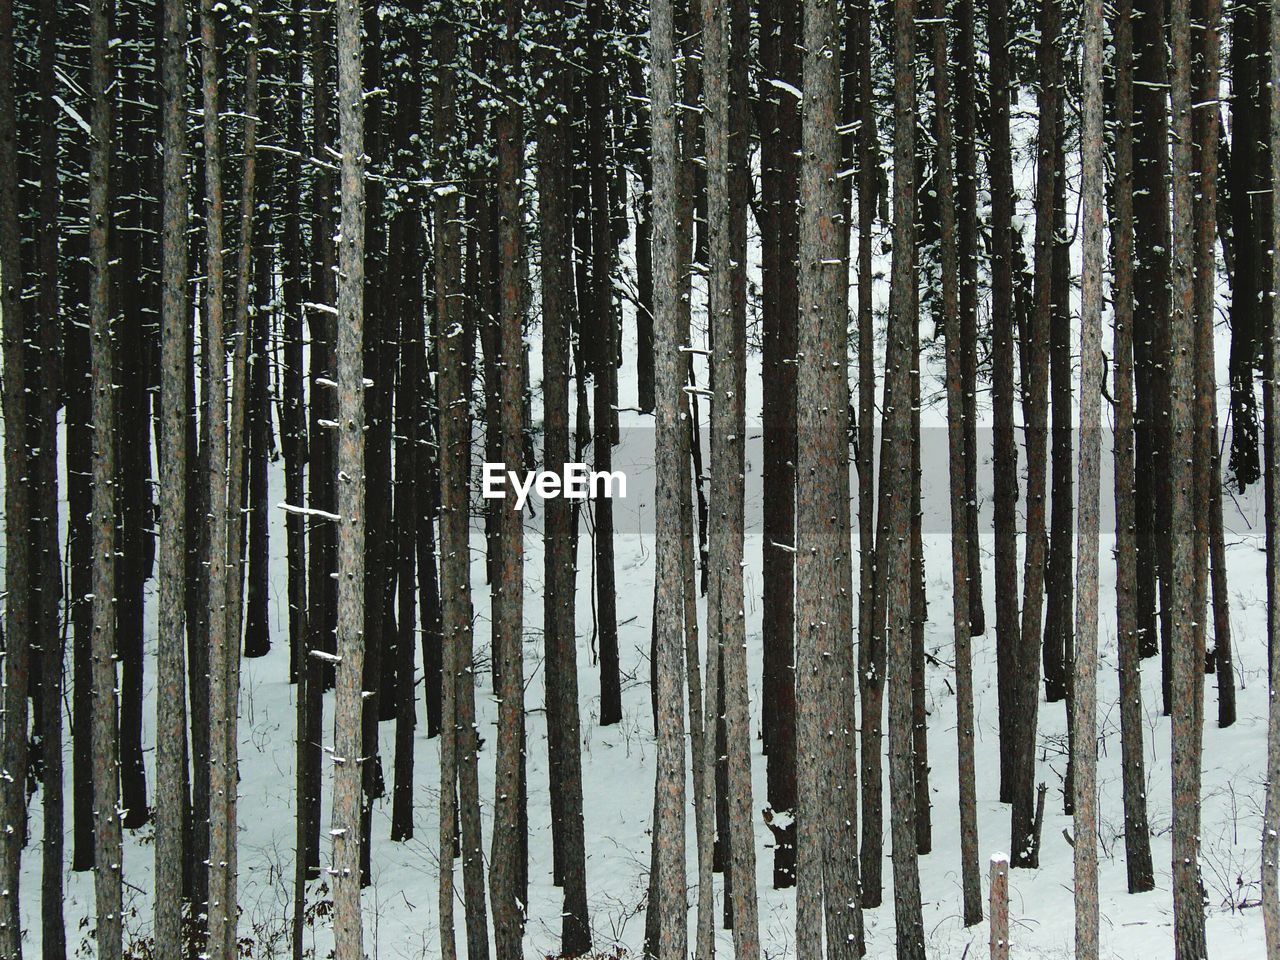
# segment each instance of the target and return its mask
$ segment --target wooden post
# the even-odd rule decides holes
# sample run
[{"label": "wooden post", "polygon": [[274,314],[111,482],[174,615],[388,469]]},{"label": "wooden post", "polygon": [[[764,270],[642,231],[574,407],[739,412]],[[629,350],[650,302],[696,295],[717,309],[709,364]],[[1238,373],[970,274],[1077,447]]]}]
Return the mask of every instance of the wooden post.
[{"label": "wooden post", "polygon": [[1009,862],[1007,855],[1000,853],[992,856],[990,863],[990,960],[1009,960],[1008,879]]}]

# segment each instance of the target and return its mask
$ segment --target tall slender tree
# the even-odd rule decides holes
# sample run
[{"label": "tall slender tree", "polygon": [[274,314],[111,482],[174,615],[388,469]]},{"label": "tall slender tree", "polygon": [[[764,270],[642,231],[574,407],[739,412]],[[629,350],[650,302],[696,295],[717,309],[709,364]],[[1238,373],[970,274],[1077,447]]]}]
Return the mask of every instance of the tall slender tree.
[{"label": "tall slender tree", "polygon": [[[6,627],[3,760],[4,780],[0,788],[0,820],[4,826],[0,857],[0,954],[21,958],[22,923],[19,898],[22,848],[25,837],[29,660],[33,616],[29,548],[32,491],[28,477],[30,455],[26,437],[28,391],[20,226],[18,216],[16,59],[12,0],[0,3],[0,167],[6,180],[0,193],[0,307],[3,313],[5,460]],[[106,146],[96,145],[94,172],[103,174],[102,214],[106,218],[106,167],[109,147],[110,117],[105,93],[94,100],[94,140],[107,138]],[[106,73],[105,22],[101,50],[94,44],[92,63],[98,67],[97,54],[103,56],[102,75]],[[106,335],[109,321],[104,305],[97,332]],[[106,18],[106,9],[98,10],[95,4],[94,13]],[[99,266],[106,270],[105,250]],[[110,430],[98,440],[109,442]],[[105,597],[100,605],[110,610]],[[105,245],[105,221],[101,238]]]},{"label": "tall slender tree", "polygon": [[762,627],[764,695],[761,699],[764,747],[767,755],[767,802],[775,815],[774,888],[795,885],[795,841],[794,808],[796,803],[794,625],[795,447],[795,346],[797,315],[797,209],[800,103],[779,84],[800,84],[799,2],[760,5],[761,201],[767,234],[776,240],[762,247],[762,324],[763,482]]},{"label": "tall slender tree", "polygon": [[365,580],[364,571],[365,529],[365,385],[363,364],[365,233],[364,89],[362,76],[361,7],[358,0],[338,0],[335,11],[337,49],[341,208],[338,250],[338,319],[334,363],[337,398],[336,486],[337,504],[337,677],[335,712],[334,785],[331,834],[333,839],[333,911],[336,960],[362,960],[365,951],[360,900],[362,820],[361,802],[364,756],[362,732]]},{"label": "tall slender tree", "polygon": [[191,351],[191,328],[187,300],[188,218],[186,103],[188,22],[185,0],[170,0],[164,4],[162,99],[162,161],[163,165],[160,482],[159,633],[157,678],[156,941],[158,955],[166,960],[178,960],[182,955],[182,873],[185,862],[183,821],[188,814],[186,792],[186,710],[184,610],[186,571],[187,374]]},{"label": "tall slender tree", "polygon": [[1125,859],[1129,893],[1144,892],[1154,886],[1146,801],[1139,630],[1134,431],[1134,166],[1133,1],[1119,0],[1112,27],[1115,46],[1116,165],[1112,193],[1115,209],[1113,228],[1113,334],[1115,419],[1114,436],[1116,527],[1116,589],[1123,798],[1125,825]]},{"label": "tall slender tree", "polygon": [[[1170,461],[1172,567],[1171,592],[1172,603],[1171,668],[1174,940],[1176,960],[1201,960],[1207,956],[1201,879],[1199,866],[1201,729],[1203,660],[1196,627],[1200,614],[1195,608],[1194,478],[1192,465],[1183,456],[1171,456]],[[1195,294],[1195,244],[1194,201],[1196,185],[1193,127],[1192,17],[1189,0],[1170,0],[1172,130],[1174,134],[1173,185],[1173,309],[1170,326],[1169,419],[1170,438],[1191,438],[1194,430],[1194,330],[1198,321]]]},{"label": "tall slender tree", "polygon": [[[1268,681],[1267,776],[1262,829],[1262,904],[1267,960],[1280,959],[1280,617],[1273,616],[1268,619]],[[1267,578],[1270,597],[1280,596],[1280,435],[1280,393],[1272,382],[1271,389],[1264,394],[1264,469],[1269,479],[1266,489],[1266,521],[1268,532]],[[1271,174],[1273,183],[1280,182],[1280,11],[1272,3],[1270,29],[1270,120]],[[1280,357],[1280,298],[1272,296],[1267,336],[1269,343],[1267,377],[1274,378],[1276,357]],[[1272,248],[1280,247],[1280,191],[1272,191]]]},{"label": "tall slender tree", "polygon": [[[495,685],[499,703],[495,814],[490,872],[497,960],[516,960],[522,954],[524,850],[520,834],[524,776],[524,683],[522,637],[523,615],[523,515],[508,503],[501,503],[498,516],[498,561],[493,568],[493,618]],[[507,470],[519,471],[523,463],[522,415],[524,398],[522,283],[523,232],[521,190],[524,163],[520,39],[523,15],[522,0],[503,0],[497,53],[505,102],[495,118],[494,127],[498,153],[497,192],[500,387],[498,409],[489,413],[500,426],[501,458]]]},{"label": "tall slender tree", "polygon": [[655,607],[657,765],[653,837],[657,897],[648,907],[657,916],[657,960],[684,960],[687,954],[685,854],[685,798],[684,695],[681,667],[684,640],[681,577],[681,470],[686,470],[679,417],[686,365],[682,361],[678,291],[681,287],[677,207],[679,184],[674,18],[672,0],[650,0],[651,79],[650,106],[653,128],[653,181],[655,316],[654,331],[656,424]]},{"label": "tall slender tree", "polygon": [[[745,288],[745,261],[736,254],[737,230],[745,232],[746,200],[735,192],[733,180],[739,175],[733,130],[733,100],[746,92],[736,88],[731,37],[745,6],[725,0],[711,0],[703,5],[705,122],[706,129],[709,235],[709,302],[712,350],[711,488],[714,496],[709,526],[710,588],[708,596],[708,675],[721,663],[727,760],[727,803],[729,808],[727,849],[736,958],[746,960],[759,954],[751,780],[749,714],[742,573],[743,562],[746,320],[744,296],[740,312],[739,286]],[[717,721],[716,698],[708,696],[708,727]]]},{"label": "tall slender tree", "polygon": [[1017,546],[1018,458],[1014,435],[1014,333],[1015,329],[1013,209],[1014,203],[1010,125],[1011,81],[1007,0],[990,0],[987,19],[988,43],[990,58],[989,94],[991,98],[988,165],[991,195],[991,301],[994,504],[994,575],[996,626],[998,716],[1000,735],[1000,801],[1009,802],[1013,796],[1012,746],[1018,734],[1012,726],[1018,677],[1016,656],[1022,645],[1017,588]]},{"label": "tall slender tree", "polygon": [[1103,302],[1104,240],[1103,47],[1104,17],[1102,0],[1087,0],[1084,6],[1084,56],[1082,73],[1084,108],[1082,140],[1083,244],[1081,351],[1079,501],[1074,679],[1072,685],[1073,726],[1074,846],[1076,931],[1077,958],[1095,960],[1099,953],[1099,926],[1097,837],[1096,679],[1097,675],[1100,464],[1100,397],[1103,387],[1101,332]]},{"label": "tall slender tree", "polygon": [[970,926],[982,919],[981,888],[978,855],[971,635],[969,520],[967,481],[964,378],[966,337],[960,328],[959,305],[960,272],[957,260],[958,249],[955,198],[953,194],[951,100],[948,72],[947,15],[946,0],[934,0],[933,84],[937,153],[937,175],[941,249],[943,329],[946,333],[946,374],[951,508],[953,603],[957,712],[957,738],[962,884],[964,922]]},{"label": "tall slender tree", "polygon": [[[92,100],[89,183],[90,309],[90,379],[92,394],[93,451],[92,716],[94,840],[98,956],[104,960],[118,960],[121,954],[123,882],[122,832],[119,809],[119,764],[115,622],[116,546],[114,350],[110,293],[110,177],[112,158],[112,98],[114,67],[110,46],[111,10],[108,0],[95,0],[90,9],[90,77]],[[20,791],[24,789],[25,779],[11,764],[10,775]],[[16,944],[10,955],[18,958],[22,952]],[[10,674],[8,690],[15,689],[14,677]],[[17,883],[9,888],[16,901]],[[9,34],[0,23],[0,37]],[[6,710],[9,723],[14,713]]]},{"label": "tall slender tree", "polygon": [[1060,90],[1060,0],[1044,0],[1040,8],[1041,26],[1037,54],[1039,78],[1036,202],[1034,307],[1029,321],[1023,375],[1027,468],[1027,527],[1020,644],[1015,656],[1014,716],[1010,732],[1015,736],[1011,761],[1012,787],[1012,866],[1032,867],[1038,864],[1038,842],[1034,826],[1036,735],[1041,626],[1047,540],[1045,523],[1048,378],[1049,368],[1048,343],[1052,314],[1054,243],[1054,195],[1057,176],[1056,123]]},{"label": "tall slender tree", "polygon": [[[439,386],[440,410],[442,523],[441,527],[444,630],[439,767],[439,900],[440,953],[443,960],[454,960],[457,954],[454,932],[454,852],[457,845],[458,752],[460,728],[456,703],[462,630],[470,630],[468,563],[458,563],[454,551],[461,548],[466,559],[467,485],[453,464],[459,455],[459,442],[468,443],[469,413],[463,380],[466,369],[465,356],[458,356],[462,330],[458,297],[461,261],[458,190],[444,185],[435,191],[433,208],[436,224],[434,257],[435,275],[435,345],[441,366]],[[433,104],[437,178],[445,180],[451,172],[454,151],[447,124],[456,115],[453,64],[457,47],[456,27],[439,9],[433,11],[432,44],[440,65],[435,78]],[[453,518],[459,511],[463,518],[460,526]],[[463,601],[468,605],[466,610],[457,609]]]},{"label": "tall slender tree", "polygon": [[57,0],[42,0],[39,11],[40,166],[40,235],[37,254],[40,278],[38,294],[40,377],[38,394],[36,488],[33,512],[39,519],[38,591],[32,591],[38,602],[43,688],[39,725],[42,748],[43,837],[41,915],[42,951],[45,960],[64,960],[66,953],[66,927],[64,915],[64,813],[63,708],[65,642],[59,614],[62,586],[57,469],[59,454],[57,413],[62,382],[62,340],[59,281],[61,185],[59,106],[54,96],[60,23]]},{"label": "tall slender tree", "polygon": [[[546,500],[544,628],[546,655],[548,736],[552,787],[559,792],[559,810],[553,812],[553,838],[563,894],[561,955],[578,956],[591,948],[587,898],[580,726],[574,612],[577,573],[572,551],[572,513],[569,502],[559,497]],[[541,9],[547,45],[546,78],[539,121],[538,154],[539,212],[541,222],[544,425],[544,468],[555,470],[569,461],[569,359],[572,325],[572,241],[569,198],[570,87],[568,69],[563,63],[566,35],[554,3],[544,0]]]}]

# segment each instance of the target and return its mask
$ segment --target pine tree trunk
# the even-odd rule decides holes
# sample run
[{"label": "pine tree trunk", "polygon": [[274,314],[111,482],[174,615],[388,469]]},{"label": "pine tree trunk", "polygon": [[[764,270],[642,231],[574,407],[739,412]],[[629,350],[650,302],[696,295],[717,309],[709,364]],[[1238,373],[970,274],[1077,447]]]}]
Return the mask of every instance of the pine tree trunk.
[{"label": "pine tree trunk", "polygon": [[[67,549],[69,570],[69,609],[72,644],[71,738],[72,742],[72,817],[73,845],[71,868],[74,872],[92,869],[94,860],[92,757],[92,681],[91,656],[92,634],[92,578],[91,467],[92,449],[91,390],[69,390],[66,394],[65,420],[66,428]],[[90,375],[90,341],[87,324],[71,322],[69,317],[63,328],[64,338],[63,370],[65,382],[88,382]],[[84,269],[83,283],[76,283],[74,289],[87,297],[89,269]],[[87,242],[69,239],[87,263]]]},{"label": "pine tree trunk", "polygon": [[649,908],[657,920],[657,960],[684,960],[687,954],[685,855],[685,798],[684,695],[681,665],[684,640],[681,577],[681,470],[686,470],[679,420],[683,382],[678,291],[682,282],[679,259],[678,218],[679,171],[677,147],[675,54],[673,13],[671,0],[650,0],[652,146],[654,183],[653,207],[654,225],[656,458],[657,491],[655,517],[655,617],[657,732],[657,764],[653,838],[657,896]]},{"label": "pine tree trunk", "polygon": [[204,126],[206,218],[206,263],[203,307],[207,332],[204,345],[209,383],[207,413],[209,439],[205,481],[208,540],[208,613],[209,736],[210,796],[208,883],[208,953],[212,960],[227,960],[229,917],[234,911],[229,902],[230,838],[227,796],[235,786],[230,766],[228,727],[232,709],[228,691],[229,625],[228,528],[228,477],[227,392],[223,292],[223,207],[219,118],[219,26],[212,0],[201,0],[201,68],[204,103]]},{"label": "pine tree trunk", "polygon": [[1027,332],[1028,351],[1024,355],[1023,380],[1027,467],[1027,499],[1026,544],[1020,646],[1015,655],[1016,672],[1011,766],[1012,782],[1012,867],[1035,867],[1039,861],[1034,827],[1036,732],[1039,689],[1041,627],[1047,539],[1045,526],[1047,413],[1049,364],[1048,345],[1052,313],[1054,244],[1054,189],[1058,174],[1055,150],[1059,88],[1059,0],[1043,0],[1038,51],[1039,81],[1039,131],[1037,154],[1034,306]]},{"label": "pine tree trunk", "polygon": [[[305,281],[303,266],[302,207],[301,203],[302,175],[301,152],[306,148],[303,129],[303,97],[299,94],[288,99],[286,142],[290,152],[284,164],[285,187],[282,242],[285,256],[282,269],[283,329],[283,369],[278,372],[282,390],[281,415],[281,443],[285,464],[285,497],[288,505],[304,505],[307,445],[303,358]],[[290,510],[286,516],[287,593],[290,654],[290,680],[298,685],[295,693],[300,705],[304,703],[305,648],[307,629],[306,534],[304,515]],[[289,79],[298,91],[303,90],[305,59],[302,0],[291,0],[290,13],[295,25],[291,32]]]},{"label": "pine tree trunk", "polygon": [[[439,364],[439,425],[441,477],[441,574],[443,601],[442,723],[440,745],[439,837],[439,913],[441,956],[447,960],[455,958],[453,861],[457,838],[458,759],[471,744],[455,700],[470,675],[460,668],[469,663],[471,619],[468,533],[470,421],[467,346],[460,334],[472,328],[461,320],[456,294],[460,283],[460,240],[457,231],[459,207],[457,193],[441,189],[434,195],[435,235],[435,302],[433,331]],[[452,25],[446,17],[433,22],[433,39],[442,68],[434,79],[433,120],[440,173],[447,173],[452,158],[445,125],[454,111],[453,71],[447,68],[456,55],[456,40]]]},{"label": "pine tree trunk", "polygon": [[[1170,456],[1172,575],[1171,695],[1172,739],[1174,940],[1176,960],[1201,960],[1207,956],[1199,863],[1201,731],[1203,656],[1197,632],[1194,514],[1195,505],[1193,468],[1184,456]],[[1193,140],[1192,27],[1190,0],[1171,0],[1171,100],[1174,141],[1173,180],[1173,311],[1170,324],[1169,433],[1174,438],[1193,437],[1195,388],[1194,352],[1196,323],[1209,320],[1197,316],[1195,289],[1195,161]]]},{"label": "pine tree trunk", "polygon": [[[742,577],[745,413],[745,259],[736,255],[746,228],[746,200],[737,194],[734,184],[746,155],[742,137],[734,138],[736,99],[746,95],[738,85],[733,33],[744,10],[731,0],[713,0],[703,5],[705,119],[706,127],[709,234],[709,301],[712,391],[711,486],[713,497],[709,528],[711,573],[708,600],[708,672],[716,661],[723,662],[722,689],[725,709],[727,836],[727,876],[732,877],[732,890],[725,895],[732,908],[735,956],[740,960],[759,956],[759,941],[755,886],[755,853],[751,783],[750,732]],[[718,698],[708,698],[707,718],[713,723],[719,714],[713,707]]]},{"label": "pine tree trunk", "polygon": [[1241,492],[1261,476],[1257,403],[1254,379],[1261,353],[1264,311],[1260,297],[1266,242],[1260,213],[1267,200],[1254,192],[1265,187],[1266,133],[1266,25],[1270,20],[1267,3],[1245,1],[1233,7],[1230,60],[1232,94],[1231,113],[1231,162],[1229,174],[1232,253],[1230,323],[1231,332],[1229,370],[1232,433],[1229,469]]},{"label": "pine tree trunk", "polygon": [[1097,960],[1099,948],[1097,769],[1096,739],[1097,717],[1097,678],[1101,393],[1104,388],[1101,337],[1103,304],[1104,242],[1104,185],[1103,48],[1104,17],[1102,0],[1087,0],[1084,7],[1083,118],[1082,144],[1083,244],[1081,347],[1079,498],[1074,675],[1072,686],[1073,727],[1074,855],[1076,953],[1078,960]]},{"label": "pine tree trunk", "polygon": [[366,638],[363,634],[365,597],[365,394],[363,360],[365,231],[364,150],[364,93],[361,62],[361,9],[357,0],[338,0],[335,12],[337,42],[341,204],[338,262],[337,334],[334,359],[337,398],[336,459],[338,605],[333,797],[331,834],[333,838],[333,911],[336,960],[363,960],[364,944],[360,901],[361,881],[361,799],[363,779],[362,684]]},{"label": "pine tree trunk", "polygon": [[1126,872],[1129,893],[1143,892],[1154,888],[1146,799],[1138,605],[1138,566],[1136,524],[1134,432],[1134,169],[1133,0],[1120,0],[1112,28],[1115,46],[1116,79],[1115,94],[1116,111],[1113,251],[1114,421],[1117,629]]},{"label": "pine tree trunk", "polygon": [[1017,560],[1018,457],[1014,432],[1015,299],[1014,295],[1015,243],[1012,221],[1014,202],[1010,129],[1010,71],[1008,11],[1006,0],[991,0],[988,12],[988,44],[990,52],[990,154],[988,160],[991,197],[991,288],[994,505],[994,566],[996,625],[998,714],[1000,738],[1000,801],[1009,803],[1013,797],[1013,747],[1018,734],[1014,725],[1018,682],[1017,656],[1022,644],[1020,636]]},{"label": "pine tree trunk", "polygon": [[186,103],[187,67],[185,49],[190,36],[184,0],[170,0],[164,4],[162,95],[163,168],[160,475],[159,634],[157,661],[156,897],[155,922],[157,957],[178,960],[183,954],[183,872],[186,861],[184,821],[187,816],[184,597],[186,588],[188,431],[187,426],[187,368],[192,355],[187,276],[188,254],[188,211]]},{"label": "pine tree trunk", "polygon": [[967,528],[969,595],[969,630],[971,635],[982,635],[986,629],[978,519],[977,464],[977,426],[978,254],[979,232],[977,155],[977,119],[978,107],[974,9],[972,0],[959,0],[954,17],[956,32],[954,48],[955,156],[958,280],[958,304],[961,344],[962,376],[962,394],[965,405],[964,432],[965,495],[967,507]]},{"label": "pine tree trunk", "polygon": [[889,780],[893,815],[891,824],[895,922],[898,960],[913,960],[925,956],[915,829],[917,802],[912,754],[911,634],[910,503],[904,492],[911,489],[911,404],[903,401],[911,397],[912,353],[918,314],[914,225],[916,217],[914,0],[894,0],[894,187],[892,291],[885,378],[893,380],[894,404],[885,408],[883,434],[887,438],[884,474],[894,492],[887,497],[889,538],[884,555],[888,697]]},{"label": "pine tree trunk", "polygon": [[[5,825],[0,854],[0,954],[21,959],[22,924],[19,898],[22,848],[25,834],[28,749],[28,696],[31,626],[37,617],[33,602],[30,540],[33,499],[29,470],[31,455],[26,436],[28,390],[18,193],[14,24],[12,0],[0,1],[0,167],[5,181],[0,188],[0,308],[3,318],[5,457],[5,512],[6,574],[3,768],[6,774],[0,789],[0,821]],[[105,299],[107,186],[110,116],[105,93],[95,98],[91,184],[103,223],[91,236],[105,247],[93,264],[103,272],[103,284],[93,291],[104,296],[103,304],[90,303],[98,334],[109,334],[109,316]],[[92,24],[96,41],[90,57],[98,75],[107,77],[106,8],[94,4]],[[97,613],[112,610],[105,596],[94,604]],[[118,874],[100,879],[102,887],[109,887]],[[99,435],[110,445],[110,429]],[[96,565],[110,569],[109,558]]]},{"label": "pine tree trunk", "polygon": [[[90,302],[90,374],[94,444],[92,498],[93,552],[92,731],[94,827],[95,883],[97,916],[96,947],[100,960],[118,960],[121,953],[122,923],[122,840],[119,810],[119,768],[115,619],[116,553],[114,353],[110,291],[109,243],[112,112],[111,90],[114,70],[109,44],[111,13],[107,0],[95,0],[90,9],[90,83],[93,90],[89,182],[89,219],[91,275]],[[7,689],[23,695],[25,677],[8,674]],[[26,777],[16,765],[8,766],[14,782],[22,789]],[[10,221],[6,210],[0,205],[0,225]],[[0,105],[12,102],[0,88]],[[7,888],[17,902],[16,882]],[[20,957],[20,947],[16,947],[5,955]],[[12,35],[0,23],[0,38]],[[0,130],[0,144],[12,142]],[[0,60],[10,63],[13,58],[0,52]],[[9,587],[22,597],[18,583]],[[17,423],[16,418],[5,417],[8,424]],[[12,311],[5,309],[6,323]]]},{"label": "pine tree trunk", "polygon": [[[1280,959],[1280,682],[1280,618],[1273,614],[1268,618],[1268,676],[1267,771],[1261,842],[1262,889],[1261,894],[1267,960]],[[1264,395],[1264,404],[1267,548],[1267,576],[1269,597],[1280,596],[1280,435],[1280,392],[1272,382]],[[1273,9],[1270,27],[1270,138],[1272,183],[1280,182],[1280,11]],[[1274,378],[1276,357],[1280,357],[1280,298],[1272,297],[1267,334],[1269,345],[1266,378]],[[1272,246],[1280,245],[1280,192],[1272,191]]]},{"label": "pine tree trunk", "polygon": [[946,333],[946,378],[950,477],[951,541],[957,716],[957,739],[963,914],[966,927],[982,920],[981,885],[976,810],[976,775],[972,662],[970,630],[971,602],[969,515],[966,445],[965,351],[969,343],[960,318],[960,285],[965,273],[958,267],[957,205],[952,190],[952,155],[953,143],[948,65],[946,0],[934,0],[934,105],[941,248],[943,328]]},{"label": "pine tree trunk", "polygon": [[44,960],[65,960],[66,936],[64,917],[64,814],[63,707],[65,642],[59,615],[62,587],[57,470],[59,455],[57,419],[61,381],[62,328],[59,299],[60,209],[58,104],[54,98],[59,22],[57,0],[45,0],[40,4],[39,85],[41,92],[40,181],[39,212],[41,228],[37,255],[40,275],[38,294],[40,368],[37,491],[33,512],[39,516],[39,618],[41,626],[41,663],[45,692],[41,702],[40,737],[43,748],[42,791],[43,844],[42,855],[41,940]]},{"label": "pine tree trunk", "polygon": [[[561,914],[561,956],[578,956],[590,950],[591,940],[587,902],[580,729],[574,610],[577,570],[572,551],[572,512],[568,500],[554,498],[545,500],[545,555],[544,629],[546,657],[549,768],[553,794],[553,840],[564,899]],[[538,152],[539,216],[541,222],[544,422],[544,469],[557,470],[569,461],[569,354],[572,324],[572,249],[569,195],[569,134],[566,111],[571,93],[568,73],[559,61],[567,39],[552,2],[543,3],[547,33],[546,84],[539,125]],[[615,633],[613,676],[617,677]]]},{"label": "pine tree trunk", "polygon": [[[524,871],[520,828],[524,761],[524,678],[522,648],[523,600],[523,520],[511,503],[498,502],[498,549],[492,571],[495,692],[499,701],[495,787],[496,792],[490,875],[497,960],[517,960],[522,955],[523,901],[520,882]],[[522,363],[523,314],[522,301],[523,212],[520,193],[524,161],[523,119],[519,89],[521,0],[504,0],[498,56],[508,101],[494,119],[499,164],[497,169],[499,270],[499,406],[489,413],[499,425],[501,461],[510,472],[523,469],[522,418],[524,375]]]},{"label": "pine tree trunk", "polygon": [[[211,498],[214,512],[225,508],[226,563],[225,646],[211,659],[211,708],[215,709],[214,732],[223,742],[212,747],[214,818],[223,820],[223,856],[212,861],[221,864],[225,882],[222,919],[224,947],[213,955],[234,959],[239,950],[237,877],[238,873],[238,709],[243,623],[245,525],[242,514],[246,485],[248,415],[252,391],[248,362],[251,335],[249,308],[253,264],[252,251],[255,208],[259,56],[258,14],[254,7],[247,22],[249,39],[245,65],[245,114],[239,238],[232,334],[236,339],[233,351],[231,409],[226,461],[219,459],[212,461],[218,472],[227,463],[225,502]],[[218,937],[217,910],[211,911],[210,938]],[[219,375],[224,372],[222,351],[215,356]],[[220,719],[217,711],[219,695],[222,699]]]},{"label": "pine tree trunk", "polygon": [[[1161,651],[1163,712],[1169,711],[1169,537],[1165,534],[1169,521],[1169,490],[1167,480],[1167,375],[1164,368],[1168,352],[1168,324],[1160,319],[1170,316],[1170,270],[1168,122],[1168,68],[1165,38],[1166,0],[1144,0],[1135,6],[1134,31],[1135,178],[1134,195],[1135,229],[1135,295],[1134,332],[1136,398],[1136,492],[1138,552],[1138,624],[1140,648],[1145,658]],[[1160,612],[1157,633],[1157,602]]]},{"label": "pine tree trunk", "polygon": [[795,364],[798,293],[797,289],[799,102],[771,82],[776,79],[797,88],[800,82],[799,2],[789,0],[783,4],[761,6],[762,196],[767,233],[777,241],[763,245],[763,407],[764,481],[763,603],[764,693],[761,704],[764,721],[764,745],[767,756],[767,802],[775,817],[773,883],[778,890],[795,884],[795,838],[794,815],[796,800],[794,626]]}]

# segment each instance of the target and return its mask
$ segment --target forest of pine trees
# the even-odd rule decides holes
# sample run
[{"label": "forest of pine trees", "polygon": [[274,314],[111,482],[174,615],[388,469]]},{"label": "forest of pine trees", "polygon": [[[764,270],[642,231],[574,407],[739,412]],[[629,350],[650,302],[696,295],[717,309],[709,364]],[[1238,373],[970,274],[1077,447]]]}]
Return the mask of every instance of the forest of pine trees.
[{"label": "forest of pine trees", "polygon": [[[1280,960],[1280,276],[1280,0],[288,0],[0,0],[0,316],[3,326],[3,689],[0,693],[0,960],[438,957],[771,958],[1079,957]],[[561,497],[540,481],[525,507],[482,494],[482,475],[562,474],[581,464],[630,486]]]}]

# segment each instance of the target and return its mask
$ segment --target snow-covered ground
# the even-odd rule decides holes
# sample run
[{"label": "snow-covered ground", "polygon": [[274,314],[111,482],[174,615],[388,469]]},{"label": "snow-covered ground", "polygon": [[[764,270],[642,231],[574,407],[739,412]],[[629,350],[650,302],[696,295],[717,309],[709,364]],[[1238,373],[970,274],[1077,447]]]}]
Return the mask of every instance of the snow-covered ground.
[{"label": "snow-covered ground", "polygon": [[[616,542],[619,634],[624,676],[624,721],[612,727],[599,726],[599,676],[591,657],[590,539],[580,541],[578,636],[590,908],[597,948],[637,952],[642,944],[654,765],[647,659],[651,606],[653,539],[641,533]],[[1257,908],[1266,702],[1265,613],[1260,498],[1227,501],[1228,553],[1240,720],[1225,732],[1214,725],[1215,678],[1207,678],[1202,851],[1212,956],[1245,960],[1262,956],[1261,917]],[[272,544],[272,654],[245,662],[241,707],[241,935],[255,939],[255,958],[286,955],[293,848],[294,689],[288,682],[283,517],[275,512]],[[1151,894],[1127,895],[1123,851],[1111,538],[1103,537],[1099,746],[1102,939],[1104,956],[1135,958],[1171,956],[1169,723],[1159,715],[1159,661],[1143,663],[1149,810],[1157,887]],[[986,925],[965,929],[961,921],[948,537],[929,533],[924,540],[930,617],[927,627],[930,761],[935,847],[921,862],[926,932],[934,957],[977,956],[986,949]],[[364,893],[369,956],[383,959],[437,956],[436,876],[437,741],[426,739],[423,721],[416,737],[415,840],[390,842],[390,797],[375,806],[372,886]],[[1049,785],[1041,869],[1011,873],[1013,940],[1022,956],[1070,957],[1073,938],[1070,819],[1061,814],[1061,784],[1065,766],[1065,716],[1062,704],[1041,705],[1038,777]],[[545,720],[542,712],[541,537],[526,542],[526,641],[531,899],[526,944],[530,957],[555,952],[560,895],[551,882]],[[997,802],[997,729],[993,633],[974,641],[980,847],[985,856],[1009,846],[1009,809]],[[793,892],[771,889],[771,833],[756,819],[761,932],[768,957],[788,956],[794,937]],[[151,926],[152,830],[125,833],[126,939],[146,938]],[[748,538],[745,575],[753,717],[760,709],[760,537],[757,525]],[[92,955],[92,874],[69,874],[66,905],[70,944]],[[39,804],[37,795],[23,878],[29,943],[38,940]],[[472,539],[477,635],[481,659],[488,659],[488,591],[484,584],[482,536]],[[866,913],[870,957],[891,956],[894,933],[891,904]],[[477,677],[482,733],[491,743],[496,711],[487,670]],[[481,754],[482,812],[491,814],[494,753],[490,745]],[[765,762],[753,740],[755,807],[764,806]],[[306,931],[307,946],[326,956],[331,938],[323,924]],[[985,595],[991,620],[991,538],[983,538]],[[638,479],[651,469],[651,454],[616,466]],[[147,745],[152,746],[154,667],[148,662]],[[149,593],[148,655],[155,656],[154,593]],[[688,873],[693,904],[696,869],[690,816]],[[384,758],[392,756],[394,723],[381,724]],[[620,513],[652,511],[651,502],[615,502]],[[272,503],[284,499],[276,475]]]}]

